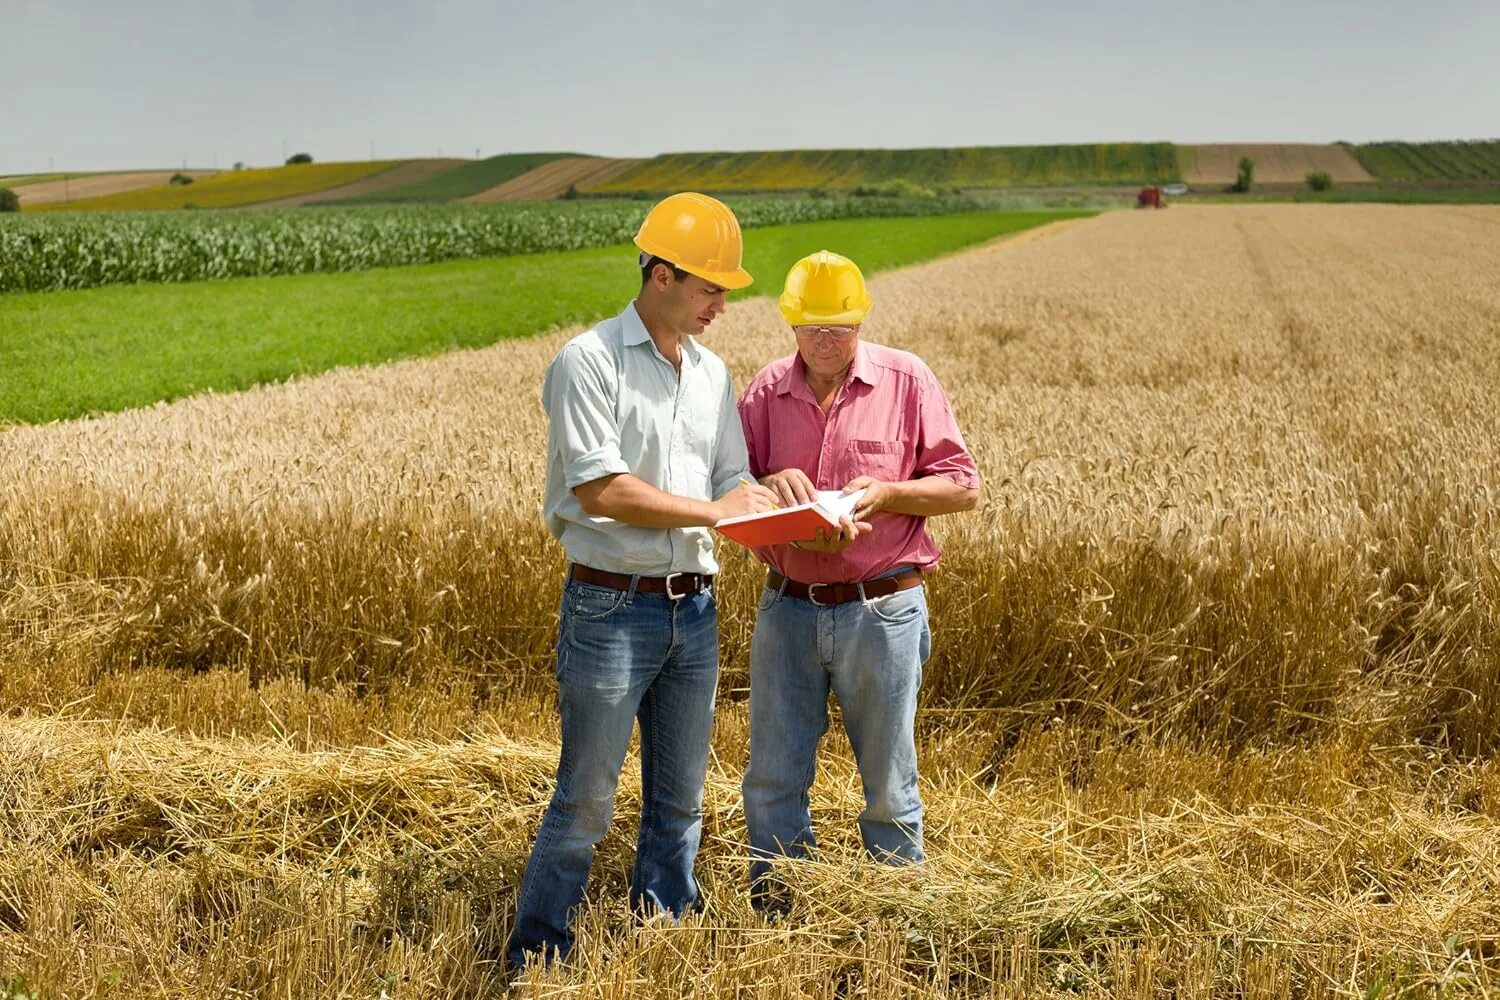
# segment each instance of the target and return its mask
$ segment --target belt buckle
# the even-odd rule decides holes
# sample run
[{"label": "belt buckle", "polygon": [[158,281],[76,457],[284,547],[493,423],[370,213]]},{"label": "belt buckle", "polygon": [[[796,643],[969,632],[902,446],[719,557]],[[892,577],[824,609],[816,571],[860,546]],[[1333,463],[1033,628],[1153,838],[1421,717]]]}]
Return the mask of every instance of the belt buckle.
[{"label": "belt buckle", "polygon": [[809,602],[817,606],[831,606],[831,602],[824,602],[819,600],[816,596],[816,592],[819,587],[829,587],[833,585],[823,583],[814,583],[808,585],[807,598]]},{"label": "belt buckle", "polygon": [[690,595],[694,591],[686,591],[682,593],[673,593],[673,582],[676,578],[695,574],[684,572],[672,572],[667,574],[664,580],[665,593],[669,600],[675,601],[680,600]]}]

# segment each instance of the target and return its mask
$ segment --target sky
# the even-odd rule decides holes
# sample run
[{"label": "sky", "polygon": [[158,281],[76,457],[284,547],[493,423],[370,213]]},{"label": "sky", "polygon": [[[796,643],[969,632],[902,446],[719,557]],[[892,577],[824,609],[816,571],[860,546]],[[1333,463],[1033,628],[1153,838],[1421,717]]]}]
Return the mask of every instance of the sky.
[{"label": "sky", "polygon": [[677,151],[1004,145],[1114,141],[1317,142],[1500,137],[1500,0],[1241,2],[951,2],[947,0],[618,2],[327,0],[0,0],[0,173],[279,164],[292,152],[309,152],[318,162],[543,151],[638,157]]}]

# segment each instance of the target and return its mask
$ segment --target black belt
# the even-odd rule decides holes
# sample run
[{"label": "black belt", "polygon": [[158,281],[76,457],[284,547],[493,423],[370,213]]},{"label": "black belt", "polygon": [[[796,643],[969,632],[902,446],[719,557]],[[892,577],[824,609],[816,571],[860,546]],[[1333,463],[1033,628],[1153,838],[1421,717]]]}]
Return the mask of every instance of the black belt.
[{"label": "black belt", "polygon": [[[713,575],[679,572],[660,577],[635,577],[635,588],[637,593],[663,593],[674,600],[693,595],[711,586]],[[569,566],[569,580],[627,592],[631,587],[632,575],[612,573],[574,563]]]},{"label": "black belt", "polygon": [[859,583],[832,584],[828,583],[807,584],[786,578],[774,570],[769,572],[767,585],[786,595],[808,601],[819,606],[840,604],[883,596],[920,586],[923,578],[920,570],[910,569],[896,574]]}]

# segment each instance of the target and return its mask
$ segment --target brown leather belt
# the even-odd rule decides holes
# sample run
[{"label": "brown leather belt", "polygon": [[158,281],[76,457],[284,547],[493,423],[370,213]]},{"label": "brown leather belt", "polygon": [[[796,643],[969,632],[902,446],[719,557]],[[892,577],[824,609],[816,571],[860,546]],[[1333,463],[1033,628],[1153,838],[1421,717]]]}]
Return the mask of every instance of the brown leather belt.
[{"label": "brown leather belt", "polygon": [[774,570],[769,572],[767,585],[789,596],[808,601],[819,606],[840,604],[883,596],[920,586],[923,579],[920,570],[910,569],[893,575],[859,583],[834,584],[824,583],[807,584],[786,578]]},{"label": "brown leather belt", "polygon": [[[663,593],[674,600],[693,595],[711,586],[714,576],[694,573],[672,573],[662,577],[639,577],[636,581],[636,591],[640,593]],[[569,580],[626,592],[631,588],[632,575],[612,573],[574,563],[569,566]]]}]

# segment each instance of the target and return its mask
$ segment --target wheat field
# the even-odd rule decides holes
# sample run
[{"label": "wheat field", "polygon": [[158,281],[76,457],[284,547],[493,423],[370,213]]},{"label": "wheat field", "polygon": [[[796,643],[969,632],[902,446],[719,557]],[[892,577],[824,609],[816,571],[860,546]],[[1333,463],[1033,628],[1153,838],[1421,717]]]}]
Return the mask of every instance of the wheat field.
[{"label": "wheat field", "polygon": [[[930,586],[935,641],[918,722],[931,862],[921,870],[879,869],[858,857],[859,780],[837,725],[823,747],[813,809],[824,853],[803,867],[791,921],[767,926],[748,909],[738,783],[747,751],[746,650],[759,571],[741,552],[727,552],[720,585],[723,667],[700,864],[707,909],[678,926],[634,923],[623,906],[640,784],[628,762],[612,830],[598,856],[574,958],[511,986],[521,996],[965,997],[1489,996],[1500,987],[1500,623],[1500,443],[1500,209],[1265,205],[1109,213],[876,278],[868,338],[919,352],[943,379],[986,481],[982,509],[933,523],[946,558]],[[568,333],[80,421],[0,431],[0,986],[23,979],[46,996],[442,997],[504,995],[495,958],[557,757],[550,654],[563,557],[540,528],[540,374]],[[740,382],[792,344],[767,299],[736,304],[706,335]]]}]

